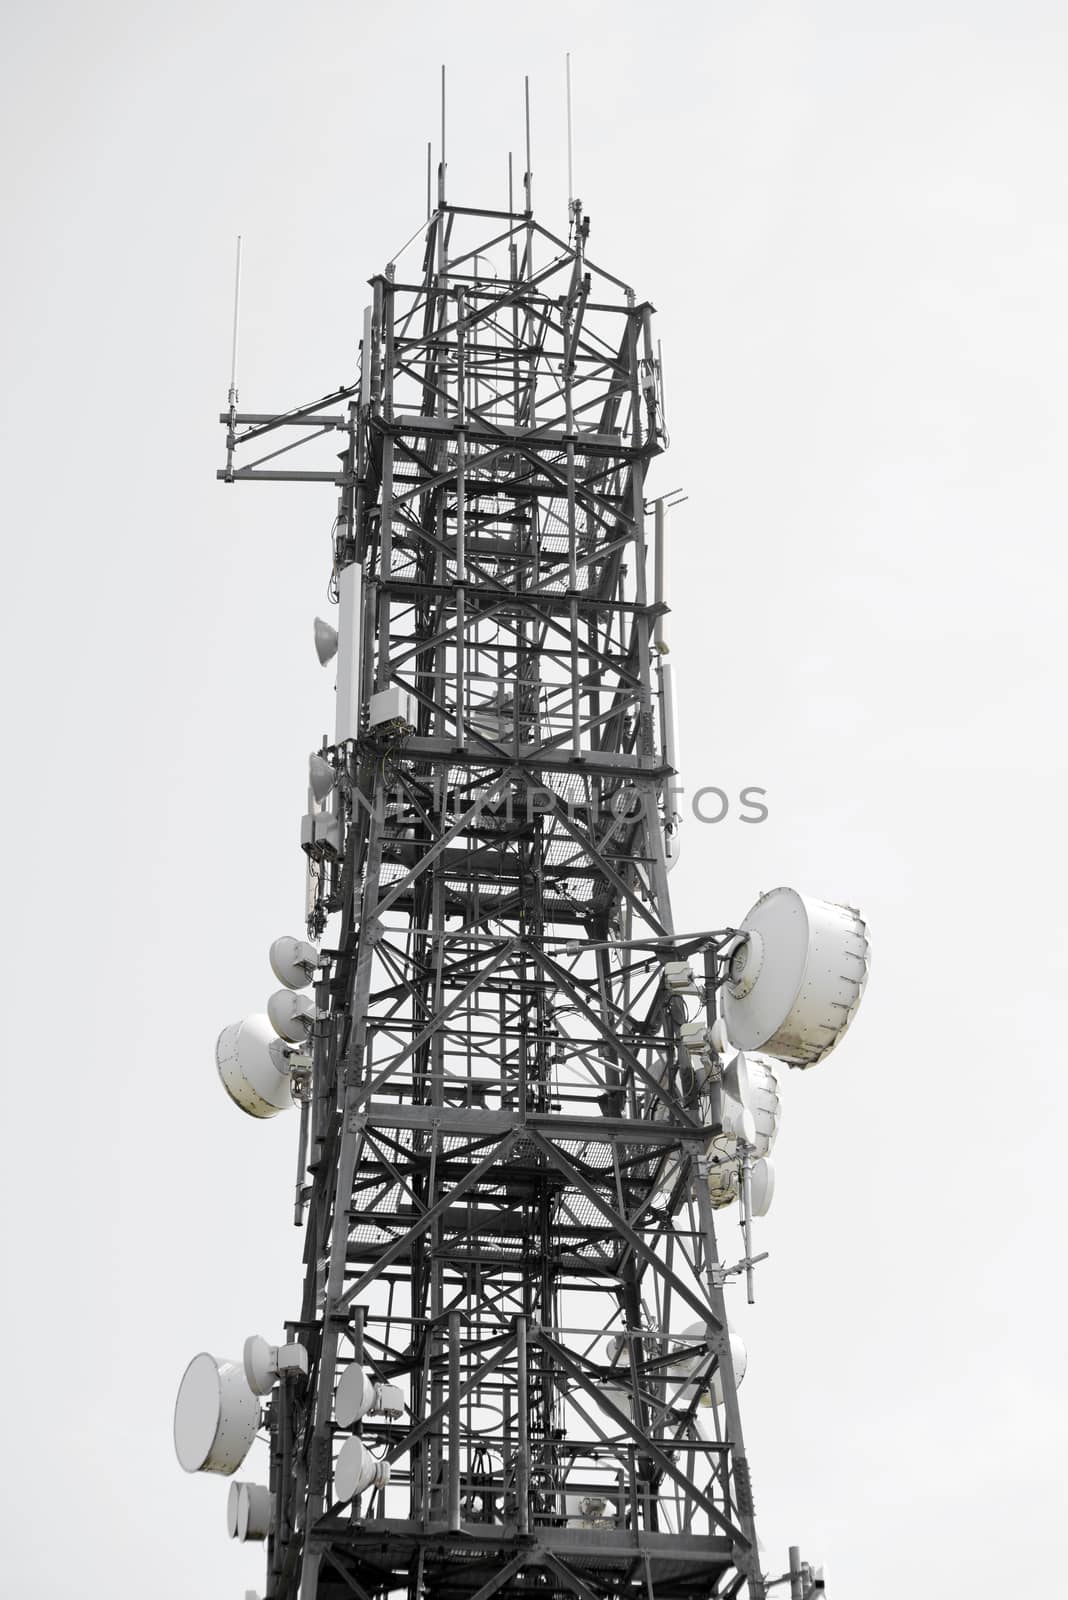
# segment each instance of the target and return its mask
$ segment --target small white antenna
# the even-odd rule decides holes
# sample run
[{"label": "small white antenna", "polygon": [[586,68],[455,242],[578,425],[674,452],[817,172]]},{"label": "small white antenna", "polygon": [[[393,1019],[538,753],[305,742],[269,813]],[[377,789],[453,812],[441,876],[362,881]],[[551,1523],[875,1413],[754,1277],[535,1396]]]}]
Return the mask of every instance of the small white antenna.
[{"label": "small white antenna", "polygon": [[242,237],[237,235],[236,255],[233,324],[231,374],[228,402],[232,411],[238,403],[237,371],[241,275],[241,259]]}]

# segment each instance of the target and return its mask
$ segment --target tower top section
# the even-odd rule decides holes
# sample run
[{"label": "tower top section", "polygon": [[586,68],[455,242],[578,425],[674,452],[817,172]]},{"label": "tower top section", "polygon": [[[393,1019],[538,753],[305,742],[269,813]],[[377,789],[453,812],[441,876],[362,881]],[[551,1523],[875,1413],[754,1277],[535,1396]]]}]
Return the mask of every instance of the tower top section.
[{"label": "tower top section", "polygon": [[[427,220],[420,268],[407,246],[370,281],[372,300],[364,311],[358,378],[330,394],[280,414],[238,413],[231,385],[231,409],[219,418],[228,427],[226,464],[217,474],[222,480],[327,481],[345,488],[359,464],[354,453],[337,464],[336,433],[353,430],[360,419],[391,432],[425,457],[446,434],[461,432],[483,466],[515,472],[520,462],[500,457],[509,445],[535,450],[566,472],[569,449],[582,460],[588,485],[579,489],[596,518],[596,485],[605,476],[585,464],[649,458],[667,444],[659,356],[652,332],[653,307],[619,277],[596,264],[587,253],[589,222],[577,200],[572,203],[568,239],[553,234],[528,211],[498,211],[440,203]],[[326,437],[330,448],[309,448]]]}]

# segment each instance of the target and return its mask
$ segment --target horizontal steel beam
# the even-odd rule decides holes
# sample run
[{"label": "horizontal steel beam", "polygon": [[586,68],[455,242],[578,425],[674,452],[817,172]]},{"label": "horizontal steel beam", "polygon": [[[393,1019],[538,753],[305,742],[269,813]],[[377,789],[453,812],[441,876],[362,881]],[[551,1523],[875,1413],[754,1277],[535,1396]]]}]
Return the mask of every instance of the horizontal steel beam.
[{"label": "horizontal steel beam", "polygon": [[[253,413],[239,412],[234,415],[234,424],[242,426],[291,426],[348,429],[350,420],[344,415],[330,415],[314,413],[303,413],[295,416],[287,413]],[[229,413],[224,412],[219,414],[219,423],[229,425],[231,419]],[[246,442],[238,438],[237,444]]]},{"label": "horizontal steel beam", "polygon": [[256,469],[242,469],[236,468],[229,470],[223,468],[216,471],[217,480],[226,482],[239,481],[267,481],[318,482],[329,483],[342,487],[350,481],[350,475],[343,472],[313,471],[276,471]]},{"label": "horizontal steel beam", "polygon": [[[376,1546],[385,1551],[395,1546],[400,1567],[405,1547],[427,1546],[471,1558],[481,1554],[514,1552],[519,1541],[517,1534],[506,1526],[465,1521],[459,1534],[449,1532],[444,1521],[422,1525],[402,1518],[363,1518],[355,1526],[347,1516],[335,1515],[321,1519],[309,1535],[315,1542],[338,1539],[356,1551],[362,1546]],[[549,1550],[561,1555],[586,1553],[610,1559],[630,1559],[646,1553],[652,1562],[673,1561],[679,1557],[708,1564],[731,1565],[732,1541],[721,1535],[682,1534],[626,1529],[593,1530],[545,1527],[524,1536],[523,1543],[528,1550]]]},{"label": "horizontal steel beam", "polygon": [[437,1129],[444,1134],[460,1134],[472,1137],[501,1137],[517,1128],[538,1131],[564,1141],[575,1139],[596,1143],[616,1143],[659,1150],[672,1145],[702,1151],[708,1136],[704,1129],[687,1130],[670,1124],[636,1119],[603,1117],[592,1112],[588,1116],[560,1113],[500,1111],[415,1105],[404,1102],[374,1101],[350,1118],[350,1129]]}]

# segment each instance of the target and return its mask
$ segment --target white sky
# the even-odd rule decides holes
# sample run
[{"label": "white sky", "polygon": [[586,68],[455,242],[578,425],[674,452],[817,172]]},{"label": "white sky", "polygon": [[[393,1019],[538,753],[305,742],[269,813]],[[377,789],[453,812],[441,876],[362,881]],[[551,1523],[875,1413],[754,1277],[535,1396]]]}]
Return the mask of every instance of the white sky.
[{"label": "white sky", "polygon": [[367,4],[37,4],[7,10],[2,43],[4,623],[7,974],[17,994],[3,1158],[6,1586],[18,1596],[230,1600],[262,1582],[262,1553],[225,1540],[225,1481],[184,1478],[171,1454],[171,1406],[182,1367],[201,1347],[228,1354],[299,1307],[299,1239],[290,1226],[293,1121],[260,1127],[227,1106],[212,1064],[217,1030],[266,1001],[268,942],[301,922],[304,757],[331,720],[329,684],[311,652],[310,619],[324,605],[332,490],[216,485],[228,369],[233,236],[246,236],[241,404],[271,410],[313,398],[352,377],[365,284],[421,220],[426,139],[436,137],[438,63],[450,63],[449,198],[503,205],[507,148],[522,149],[522,72],[533,77],[536,208],[549,226],[565,226],[563,50],[574,52],[577,187],[592,217],[591,254],[658,304],[673,448],[652,482],[691,495],[672,525],[672,657],[679,673],[685,781],[767,788],[772,816],[762,827],[689,825],[673,886],[678,927],[736,922],[762,889],[781,883],[863,906],[876,942],[873,976],[858,1024],[839,1054],[812,1074],[790,1074],[756,1308],[735,1312],[751,1356],[742,1398],[767,1565],[781,1571],[790,1541],[829,1562],[835,1600],[1054,1592],[1064,1568],[1061,977],[1064,424],[1068,15],[1036,3],[589,4],[500,7]]}]

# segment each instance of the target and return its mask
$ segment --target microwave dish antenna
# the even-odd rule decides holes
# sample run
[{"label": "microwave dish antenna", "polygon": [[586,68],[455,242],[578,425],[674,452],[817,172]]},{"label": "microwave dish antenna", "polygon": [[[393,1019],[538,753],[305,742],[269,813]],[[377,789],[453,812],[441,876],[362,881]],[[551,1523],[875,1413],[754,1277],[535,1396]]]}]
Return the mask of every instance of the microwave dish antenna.
[{"label": "microwave dish antenna", "polygon": [[300,990],[306,988],[311,982],[319,965],[320,951],[310,942],[289,936],[282,936],[273,942],[269,951],[269,962],[275,977],[289,990]]},{"label": "microwave dish antenna", "polygon": [[264,1396],[270,1393],[279,1377],[288,1373],[298,1373],[306,1375],[309,1369],[309,1361],[306,1349],[298,1343],[287,1344],[280,1347],[273,1346],[260,1335],[253,1335],[246,1339],[243,1349],[243,1366],[247,1382],[254,1393]]},{"label": "microwave dish antenna", "polygon": [[325,666],[336,656],[338,649],[338,631],[331,625],[318,617],[315,617],[313,627],[314,645],[317,657],[321,665]]},{"label": "microwave dish antenna", "polygon": [[334,1494],[340,1502],[348,1502],[368,1489],[384,1487],[389,1481],[390,1467],[387,1461],[377,1459],[360,1439],[353,1437],[345,1442],[340,1451],[336,1462],[334,1478]]},{"label": "microwave dish antenna", "polygon": [[751,1214],[756,1217],[765,1217],[769,1211],[774,1197],[775,1183],[775,1171],[773,1162],[767,1157],[759,1157],[753,1162],[750,1176]]},{"label": "microwave dish antenna", "polygon": [[241,1481],[231,1483],[227,1501],[226,1522],[228,1535],[242,1543],[249,1541],[261,1541],[267,1538],[273,1529],[274,1517],[273,1497],[269,1488],[263,1485]]},{"label": "microwave dish antenna", "polygon": [[236,1517],[236,1537],[239,1542],[260,1541],[267,1539],[273,1527],[273,1497],[269,1488],[263,1485],[254,1483],[241,1483],[239,1489]]},{"label": "microwave dish antenna", "polygon": [[404,1406],[402,1393],[396,1386],[377,1382],[359,1363],[353,1362],[346,1367],[337,1386],[334,1405],[334,1419],[341,1429],[351,1429],[370,1413],[380,1414],[394,1420],[403,1415]]},{"label": "microwave dish antenna", "polygon": [[237,1538],[238,1516],[238,1506],[242,1485],[238,1482],[232,1482],[228,1494],[226,1512],[226,1522],[228,1537]]},{"label": "microwave dish antenna", "polygon": [[216,1044],[216,1063],[220,1078],[230,1098],[246,1113],[259,1119],[268,1119],[291,1107],[293,1102],[289,1062],[285,1046],[276,1034],[268,1015],[254,1014],[223,1029]]},{"label": "microwave dish antenna", "polygon": [[865,923],[857,910],[807,897],[782,886],[762,895],[740,925],[739,935],[728,957],[727,977],[723,987],[723,1017],[730,1040],[739,1050],[762,1050],[794,1067],[809,1068],[835,1049],[850,1025],[863,995],[869,964],[869,945]]},{"label": "microwave dish antenna", "polygon": [[175,1449],[179,1463],[187,1473],[208,1472],[229,1475],[238,1469],[248,1453],[260,1425],[261,1415],[259,1401],[248,1385],[241,1362],[201,1352],[189,1363],[180,1384],[175,1405],[173,1431]]},{"label": "microwave dish antenna", "polygon": [[781,1108],[776,1060],[752,1051],[739,1053],[724,1071],[724,1083],[729,1092],[735,1093],[753,1116],[756,1136],[752,1142],[757,1157],[769,1154],[777,1136],[781,1120]]},{"label": "microwave dish antenna", "polygon": [[291,1044],[303,1043],[307,1039],[317,1015],[316,1007],[310,997],[285,988],[272,994],[267,1003],[267,1015],[276,1034],[284,1041]]},{"label": "microwave dish antenna", "polygon": [[309,756],[308,771],[310,789],[316,801],[321,804],[331,792],[334,787],[337,775],[333,766],[323,757],[315,752]]}]

